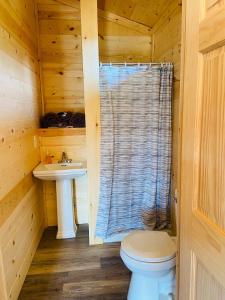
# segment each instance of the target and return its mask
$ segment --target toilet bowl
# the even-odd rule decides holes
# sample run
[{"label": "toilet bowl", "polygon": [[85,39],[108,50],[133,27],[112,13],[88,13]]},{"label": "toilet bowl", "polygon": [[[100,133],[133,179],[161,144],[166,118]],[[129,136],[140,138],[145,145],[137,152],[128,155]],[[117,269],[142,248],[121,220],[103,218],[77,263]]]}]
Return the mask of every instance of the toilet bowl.
[{"label": "toilet bowl", "polygon": [[128,235],[121,243],[120,255],[124,263],[132,273],[128,294],[128,300],[170,300],[175,299],[175,277],[176,255],[176,246],[174,242],[166,232],[156,231],[148,231],[135,231]]}]

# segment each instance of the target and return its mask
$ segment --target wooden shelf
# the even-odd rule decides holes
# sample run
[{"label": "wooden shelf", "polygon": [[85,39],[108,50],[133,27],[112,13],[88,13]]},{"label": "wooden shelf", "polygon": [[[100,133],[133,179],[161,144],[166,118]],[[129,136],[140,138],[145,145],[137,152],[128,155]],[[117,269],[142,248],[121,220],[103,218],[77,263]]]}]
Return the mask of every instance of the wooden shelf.
[{"label": "wooden shelf", "polygon": [[47,137],[64,136],[73,136],[82,135],[86,135],[86,128],[48,128],[44,129],[38,129],[38,135],[43,137]]}]

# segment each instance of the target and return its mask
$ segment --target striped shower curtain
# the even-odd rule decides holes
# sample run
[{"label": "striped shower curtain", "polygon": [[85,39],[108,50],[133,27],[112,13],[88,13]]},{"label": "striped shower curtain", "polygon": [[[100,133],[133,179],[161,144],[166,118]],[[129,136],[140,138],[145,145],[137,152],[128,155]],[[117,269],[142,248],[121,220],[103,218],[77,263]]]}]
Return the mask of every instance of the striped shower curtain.
[{"label": "striped shower curtain", "polygon": [[173,66],[169,64],[157,65],[114,65],[101,65],[100,71],[101,115],[101,156],[100,179],[100,195],[96,229],[96,235],[104,239],[119,233],[125,232],[135,229],[142,229],[146,227],[152,230],[170,227],[170,193],[171,171],[171,109]]}]

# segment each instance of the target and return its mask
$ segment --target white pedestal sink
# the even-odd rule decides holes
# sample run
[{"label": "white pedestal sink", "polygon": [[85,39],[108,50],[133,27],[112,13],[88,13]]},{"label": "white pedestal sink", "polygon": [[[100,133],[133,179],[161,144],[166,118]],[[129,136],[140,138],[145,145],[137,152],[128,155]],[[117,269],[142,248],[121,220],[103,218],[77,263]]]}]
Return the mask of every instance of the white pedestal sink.
[{"label": "white pedestal sink", "polygon": [[58,226],[57,239],[74,238],[76,235],[77,228],[74,220],[73,197],[72,184],[72,180],[80,176],[84,175],[87,171],[85,162],[74,162],[70,163],[46,164],[40,164],[35,168],[33,172],[34,176],[42,180],[56,180],[57,202],[57,210]]}]

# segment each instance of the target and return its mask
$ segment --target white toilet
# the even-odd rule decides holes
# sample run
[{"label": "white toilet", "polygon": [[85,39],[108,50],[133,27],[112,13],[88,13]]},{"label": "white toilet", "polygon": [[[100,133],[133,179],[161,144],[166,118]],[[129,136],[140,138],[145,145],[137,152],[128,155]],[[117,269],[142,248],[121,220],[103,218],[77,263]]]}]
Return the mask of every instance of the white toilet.
[{"label": "white toilet", "polygon": [[156,231],[138,230],[140,231],[135,231],[125,237],[121,244],[120,254],[123,261],[132,274],[127,300],[170,300],[175,299],[175,277],[176,255],[176,244],[166,232]]}]

